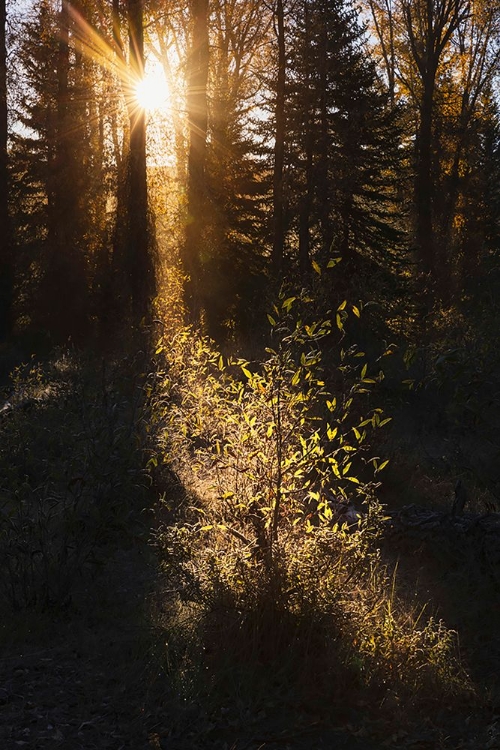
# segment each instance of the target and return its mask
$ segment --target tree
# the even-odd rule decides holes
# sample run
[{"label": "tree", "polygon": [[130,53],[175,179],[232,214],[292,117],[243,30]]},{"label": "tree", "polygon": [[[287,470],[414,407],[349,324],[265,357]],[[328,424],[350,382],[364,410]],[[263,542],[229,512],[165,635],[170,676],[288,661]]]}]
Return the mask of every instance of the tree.
[{"label": "tree", "polygon": [[0,236],[2,240],[0,255],[0,343],[8,338],[11,331],[12,323],[11,318],[13,277],[9,206],[9,177],[8,154],[8,114],[7,91],[7,43],[6,39],[7,25],[6,0],[0,0]]},{"label": "tree", "polygon": [[363,34],[354,11],[349,4],[339,1],[334,3],[323,0],[303,0],[297,4],[290,44],[287,120],[288,144],[287,161],[291,221],[290,232],[298,237],[298,261],[301,277],[306,275],[312,259],[327,261],[332,254],[341,255],[350,265],[351,271],[358,267],[360,254],[390,265],[401,244],[396,209],[396,184],[401,157],[399,129],[396,114],[378,80],[373,64],[367,57]]},{"label": "tree", "polygon": [[148,216],[147,166],[146,157],[146,112],[138,107],[133,84],[142,78],[144,71],[144,25],[142,0],[127,0],[129,44],[129,53],[132,87],[128,90],[127,105],[130,121],[130,142],[129,146],[127,219],[129,224],[126,270],[129,280],[133,313],[136,320],[147,315],[154,288],[154,267],[152,257],[152,231]]},{"label": "tree", "polygon": [[122,86],[122,90],[127,117],[119,159],[116,220],[113,253],[113,281],[111,285],[113,297],[112,308],[114,317],[123,316],[135,325],[148,316],[155,288],[154,232],[149,212],[147,175],[146,132],[146,113],[137,103],[136,87],[144,74],[144,12],[142,0],[126,0],[126,32],[128,36],[128,56],[122,37],[122,20],[119,1],[113,0],[113,45]]},{"label": "tree", "polygon": [[77,216],[79,205],[77,159],[82,155],[83,143],[76,144],[79,133],[72,109],[73,99],[70,82],[69,21],[67,2],[58,7],[44,0],[23,23],[18,60],[24,76],[23,94],[17,116],[25,131],[13,136],[13,186],[17,237],[21,247],[20,260],[25,272],[21,297],[31,301],[30,317],[56,341],[63,342],[70,336],[77,338],[83,334],[86,326],[86,306],[85,302],[86,280],[83,266],[82,243],[79,233],[80,225]]},{"label": "tree", "polygon": [[117,151],[113,147],[118,138],[114,124],[118,107],[109,107],[117,91],[111,87],[111,75],[103,58],[104,40],[100,49],[97,23],[103,23],[102,34],[111,26],[111,14],[106,18],[99,15],[90,0],[60,4],[44,0],[22,22],[16,69],[23,82],[18,88],[19,103],[16,115],[24,130],[12,133],[12,203],[17,245],[20,312],[27,323],[43,329],[56,341],[85,340],[100,313],[99,305],[111,231],[110,211],[106,209],[115,194]]},{"label": "tree", "polygon": [[187,111],[189,140],[188,147],[187,178],[187,213],[185,238],[182,255],[183,266],[186,274],[185,299],[190,317],[194,321],[199,319],[200,307],[201,264],[200,259],[206,221],[206,156],[208,117],[207,89],[209,69],[209,49],[208,0],[190,0],[191,22],[191,39],[187,62]]},{"label": "tree", "polygon": [[202,257],[203,285],[202,296],[209,334],[219,339],[228,333],[228,328],[238,321],[241,327],[245,319],[250,326],[256,297],[262,296],[265,260],[264,243],[268,220],[261,206],[270,183],[264,174],[264,162],[258,156],[254,136],[254,111],[259,101],[261,82],[255,72],[261,62],[261,51],[267,42],[270,23],[269,12],[256,0],[223,0],[213,5],[210,34],[211,49],[208,94],[208,139],[206,157],[207,204],[209,211]]},{"label": "tree", "polygon": [[416,244],[422,260],[424,273],[435,276],[436,270],[435,243],[433,220],[433,211],[435,182],[433,174],[433,130],[435,107],[435,93],[439,68],[442,63],[443,55],[453,35],[468,15],[468,3],[463,0],[444,0],[409,2],[409,0],[402,0],[402,10],[408,44],[418,75],[417,89],[419,116],[419,123],[416,144],[415,189],[416,229],[415,234]]},{"label": "tree", "polygon": [[285,116],[286,60],[284,11],[283,0],[277,0],[274,9],[274,26],[276,35],[278,50],[276,91],[274,120],[275,124],[274,148],[273,185],[273,247],[272,252],[273,270],[275,278],[279,279],[282,271],[285,235],[284,204],[284,169],[285,147]]},{"label": "tree", "polygon": [[466,216],[459,219],[457,213],[465,195],[468,167],[475,159],[473,152],[477,144],[476,132],[484,95],[491,85],[499,59],[499,4],[480,1],[472,3],[462,0],[439,0],[435,2],[410,2],[406,0],[368,0],[367,6],[371,12],[381,62],[396,98],[404,97],[415,124],[414,187],[415,243],[425,275],[437,283],[441,295],[449,295],[454,259],[460,251],[456,244],[458,237],[454,227],[458,221],[467,220]]}]

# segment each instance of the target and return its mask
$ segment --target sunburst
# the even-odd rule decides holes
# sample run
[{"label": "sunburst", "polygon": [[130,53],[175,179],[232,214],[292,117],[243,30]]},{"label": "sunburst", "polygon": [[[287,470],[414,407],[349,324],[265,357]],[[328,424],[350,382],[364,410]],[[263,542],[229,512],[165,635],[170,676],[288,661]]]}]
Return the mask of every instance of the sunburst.
[{"label": "sunburst", "polygon": [[143,109],[149,112],[164,112],[170,108],[170,94],[167,82],[164,73],[163,68],[158,62],[148,62],[143,77],[135,84],[135,95],[138,105]]}]

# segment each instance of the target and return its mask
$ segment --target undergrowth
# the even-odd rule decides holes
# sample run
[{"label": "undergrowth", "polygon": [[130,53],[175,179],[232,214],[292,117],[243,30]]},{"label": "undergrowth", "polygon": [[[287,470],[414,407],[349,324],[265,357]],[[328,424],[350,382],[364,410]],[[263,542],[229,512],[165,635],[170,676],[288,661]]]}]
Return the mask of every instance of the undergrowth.
[{"label": "undergrowth", "polygon": [[[242,690],[245,680],[271,668],[279,691],[290,681],[311,696],[321,694],[333,707],[334,699],[367,690],[380,698],[392,690],[413,700],[421,696],[451,694],[469,690],[469,682],[456,657],[456,634],[398,593],[397,575],[382,564],[377,543],[386,518],[376,496],[378,475],[387,463],[370,450],[373,435],[389,421],[378,407],[370,408],[368,395],[382,374],[370,375],[365,355],[355,347],[343,350],[343,327],[350,308],[340,304],[333,321],[309,321],[305,299],[281,299],[270,317],[272,342],[262,363],[223,357],[210,341],[190,329],[178,334],[173,342],[160,341],[156,354],[166,359],[150,387],[152,426],[159,447],[149,466],[167,466],[181,481],[162,497],[155,542],[167,582],[167,662],[178,691],[191,701],[210,675],[213,680],[227,680],[225,690]],[[334,372],[322,364],[324,350],[335,350],[339,358]]]},{"label": "undergrowth", "polygon": [[83,576],[97,570],[103,564],[110,544],[122,545],[140,530],[139,513],[143,505],[146,482],[139,439],[140,423],[143,398],[139,380],[130,373],[134,368],[120,364],[108,365],[103,361],[96,371],[95,362],[75,353],[59,352],[44,364],[33,359],[13,370],[10,385],[5,389],[0,421],[0,595],[0,606],[15,610],[26,608],[64,608],[69,604]]}]

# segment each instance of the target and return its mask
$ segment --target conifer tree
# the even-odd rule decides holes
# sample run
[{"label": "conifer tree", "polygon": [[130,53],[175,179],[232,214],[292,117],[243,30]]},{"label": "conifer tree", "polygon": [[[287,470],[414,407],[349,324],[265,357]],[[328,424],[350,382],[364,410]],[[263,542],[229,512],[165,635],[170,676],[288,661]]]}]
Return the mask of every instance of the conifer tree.
[{"label": "conifer tree", "polygon": [[394,111],[377,78],[373,64],[367,56],[362,32],[353,9],[344,1],[303,0],[295,25],[288,86],[288,130],[290,142],[288,153],[291,211],[295,216],[291,228],[298,232],[298,261],[303,276],[313,257],[328,258],[333,252],[355,265],[359,252],[390,264],[395,258],[400,242],[400,234],[395,215],[395,185],[398,175],[400,137]]}]

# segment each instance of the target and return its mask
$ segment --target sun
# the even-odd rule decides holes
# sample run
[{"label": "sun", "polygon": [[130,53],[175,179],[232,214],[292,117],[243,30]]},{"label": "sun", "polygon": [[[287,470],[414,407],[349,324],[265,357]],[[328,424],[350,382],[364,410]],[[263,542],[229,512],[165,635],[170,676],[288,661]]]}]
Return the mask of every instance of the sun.
[{"label": "sun", "polygon": [[147,62],[143,78],[135,84],[135,95],[138,105],[143,109],[149,112],[160,111],[164,111],[168,109],[170,105],[170,95],[169,88],[164,73],[163,67],[157,62]]}]

